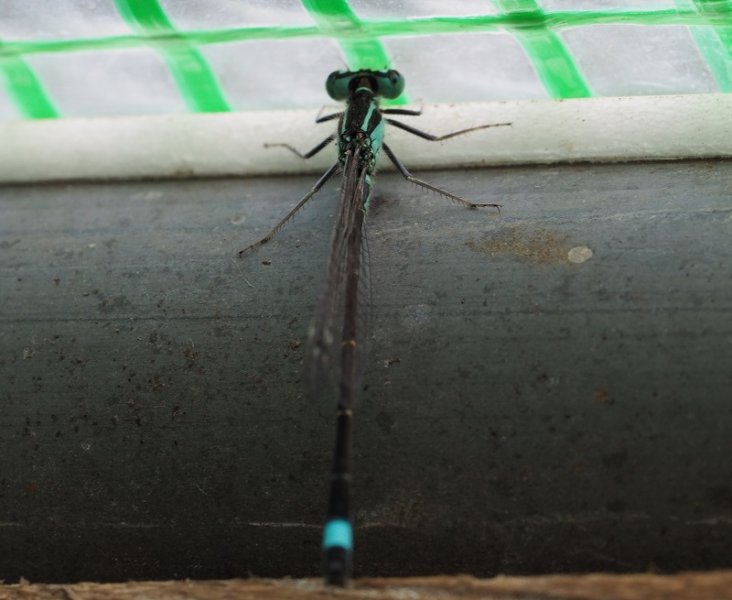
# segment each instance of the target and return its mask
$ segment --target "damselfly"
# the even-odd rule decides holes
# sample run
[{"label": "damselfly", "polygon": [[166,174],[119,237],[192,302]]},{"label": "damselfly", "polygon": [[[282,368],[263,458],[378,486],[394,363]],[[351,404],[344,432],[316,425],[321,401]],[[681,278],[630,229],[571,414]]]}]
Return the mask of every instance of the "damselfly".
[{"label": "damselfly", "polygon": [[345,111],[317,117],[316,123],[339,119],[338,130],[304,154],[288,144],[265,144],[286,148],[306,160],[333,142],[337,141],[338,159],[288,214],[263,238],[240,251],[241,256],[265,244],[339,171],[343,174],[339,209],[331,240],[326,286],[310,335],[312,354],[310,358],[312,381],[317,384],[324,379],[332,379],[337,385],[337,425],[335,450],[327,514],[323,535],[325,580],[328,584],[344,585],[349,578],[352,560],[353,538],[350,509],[351,453],[352,439],[352,411],[358,383],[357,346],[363,335],[360,329],[359,283],[361,279],[365,216],[368,211],[377,156],[382,149],[404,178],[420,187],[428,189],[471,209],[486,207],[499,208],[500,204],[471,202],[414,177],[383,141],[385,122],[429,141],[442,141],[471,131],[510,124],[502,123],[477,126],[439,136],[427,133],[383,115],[418,116],[422,111],[394,108],[379,108],[379,98],[395,99],[403,92],[405,80],[396,70],[378,71],[333,71],[326,80],[326,90],[332,99],[346,102]]}]

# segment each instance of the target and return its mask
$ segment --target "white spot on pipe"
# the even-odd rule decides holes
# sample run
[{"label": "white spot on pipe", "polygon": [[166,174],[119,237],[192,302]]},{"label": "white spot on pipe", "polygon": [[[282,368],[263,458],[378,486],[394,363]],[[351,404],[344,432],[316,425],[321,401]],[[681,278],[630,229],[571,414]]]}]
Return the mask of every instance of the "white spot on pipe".
[{"label": "white spot on pipe", "polygon": [[593,255],[592,249],[586,246],[577,246],[570,249],[568,253],[568,260],[573,263],[582,263],[590,259]]}]

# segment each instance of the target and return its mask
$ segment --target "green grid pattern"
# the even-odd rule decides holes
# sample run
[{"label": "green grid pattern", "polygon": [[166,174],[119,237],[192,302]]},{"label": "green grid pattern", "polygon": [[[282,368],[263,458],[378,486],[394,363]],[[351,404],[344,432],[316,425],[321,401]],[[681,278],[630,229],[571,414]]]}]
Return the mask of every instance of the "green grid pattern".
[{"label": "green grid pattern", "polygon": [[[549,28],[536,27],[534,28],[514,28],[513,33],[526,52],[542,83],[551,97],[559,99],[589,97],[591,93],[588,85],[569,51],[558,34]],[[538,21],[545,18],[545,13],[535,0],[493,0],[494,5],[504,14],[510,16],[529,15]]]},{"label": "green grid pattern", "polygon": [[[216,75],[199,49],[204,45],[249,41],[320,37],[332,38],[338,42],[350,68],[381,69],[393,64],[380,39],[392,36],[413,36],[500,31],[509,31],[522,46],[547,94],[555,99],[589,97],[593,93],[576,61],[557,32],[562,29],[603,24],[630,24],[644,26],[682,25],[690,28],[694,39],[721,91],[732,92],[732,0],[675,0],[676,8],[645,10],[614,10],[546,11],[534,0],[490,0],[499,14],[375,20],[361,20],[346,0],[300,0],[315,24],[300,26],[244,27],[226,29],[183,31],[175,28],[158,0],[114,0],[118,12],[132,30],[133,34],[93,38],[33,41],[0,41],[0,75],[11,99],[26,118],[55,118],[61,116],[43,84],[24,58],[34,54],[144,47],[152,48],[163,57],[181,95],[191,112],[225,112],[231,109]],[[393,103],[402,104],[408,100],[404,95]]]},{"label": "green grid pattern", "polygon": [[[182,36],[177,44],[158,45],[158,51],[163,55],[181,93],[191,112],[225,112],[230,110],[214,74],[202,54]],[[175,36],[177,32],[157,0],[115,0],[118,11],[133,30],[143,37],[155,38],[158,34]]]}]

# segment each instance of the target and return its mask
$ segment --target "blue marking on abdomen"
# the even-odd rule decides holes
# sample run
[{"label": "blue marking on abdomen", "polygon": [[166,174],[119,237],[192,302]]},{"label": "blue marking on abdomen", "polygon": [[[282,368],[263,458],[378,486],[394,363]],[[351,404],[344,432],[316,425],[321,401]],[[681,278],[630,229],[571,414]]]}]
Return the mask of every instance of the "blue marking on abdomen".
[{"label": "blue marking on abdomen", "polygon": [[351,525],[349,521],[345,519],[331,519],[325,523],[323,534],[323,548],[326,549],[337,547],[343,548],[350,551],[353,545],[353,534]]}]

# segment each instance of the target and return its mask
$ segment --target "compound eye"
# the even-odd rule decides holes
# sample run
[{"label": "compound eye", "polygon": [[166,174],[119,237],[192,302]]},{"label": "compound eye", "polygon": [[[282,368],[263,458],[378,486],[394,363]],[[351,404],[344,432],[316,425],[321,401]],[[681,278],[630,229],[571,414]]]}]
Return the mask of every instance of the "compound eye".
[{"label": "compound eye", "polygon": [[342,101],[348,98],[350,79],[351,81],[351,73],[344,71],[333,71],[328,77],[325,84],[326,90],[329,96],[333,99],[338,101]]},{"label": "compound eye", "polygon": [[390,99],[394,99],[401,95],[405,86],[405,79],[397,70],[390,70],[385,73],[385,77],[381,78],[380,77],[379,94],[385,98]]}]

